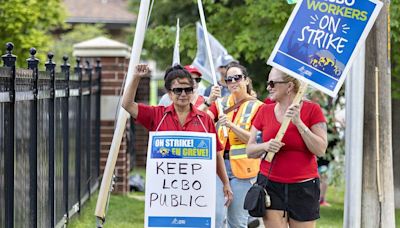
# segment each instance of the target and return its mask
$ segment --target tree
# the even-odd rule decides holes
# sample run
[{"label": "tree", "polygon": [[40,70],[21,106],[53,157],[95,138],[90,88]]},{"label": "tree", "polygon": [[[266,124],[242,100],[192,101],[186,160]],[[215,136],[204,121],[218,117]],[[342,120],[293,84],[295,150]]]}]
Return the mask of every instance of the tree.
[{"label": "tree", "polygon": [[390,18],[391,36],[392,47],[391,50],[391,59],[392,79],[392,95],[394,99],[400,100],[400,44],[400,14],[395,12],[399,12],[400,8],[400,4],[391,4],[390,7],[390,13],[391,20]]},{"label": "tree", "polygon": [[[15,47],[12,53],[18,56],[17,62],[20,67],[26,67],[26,60],[29,56],[29,49],[34,46],[37,50],[37,56],[43,64],[47,59],[46,55],[52,46],[53,38],[50,32],[64,26],[65,11],[59,0],[48,0],[44,1],[30,0],[0,0],[0,45],[3,47],[8,42],[12,42]],[[6,52],[4,48],[1,49],[2,53]]]},{"label": "tree", "polygon": [[[264,82],[267,67],[265,63],[271,52],[294,6],[288,5],[286,0],[275,1],[271,0],[203,0],[208,29],[227,49],[231,54],[242,62],[256,78],[254,83],[257,91],[264,91]],[[162,1],[155,1],[145,41],[145,49],[147,49],[147,56],[156,60],[164,68],[172,62],[172,52],[175,39],[175,30],[176,18],[180,17],[181,31],[181,62],[190,63],[194,58],[196,51],[195,22],[199,20],[197,5],[197,0],[164,0]],[[391,33],[392,47],[391,51],[393,79],[392,86],[394,98],[400,99],[400,54],[399,50],[400,40],[400,14],[396,13],[400,10],[400,4],[391,4]],[[132,11],[138,11],[140,1],[136,0],[130,0]]]},{"label": "tree", "polygon": [[[282,31],[293,8],[293,5],[288,5],[286,1],[264,0],[265,1],[251,0],[204,0],[203,2],[207,24],[208,31],[218,39],[232,55],[248,68],[253,80],[254,86],[256,90],[265,92],[265,83],[267,71],[267,67],[266,62],[279,36]],[[188,1],[186,0],[177,0],[173,1],[166,0],[162,1],[156,1],[153,8],[145,41],[145,49],[148,50],[148,57],[155,59],[163,67],[168,66],[172,60],[172,54],[175,37],[175,32],[176,18],[180,17],[181,31],[180,43],[181,59],[181,63],[191,63],[196,53],[197,44],[196,37],[195,22],[200,21],[197,6],[197,0]],[[139,9],[139,2],[136,0],[131,0],[132,9]]]},{"label": "tree", "polygon": [[400,5],[395,3],[390,5],[391,17],[390,24],[391,22],[391,55],[392,85],[392,120],[393,128],[392,126],[393,133],[392,131],[393,165],[394,178],[395,200],[395,204],[396,208],[400,208],[400,166],[396,163],[400,158],[400,142],[396,139],[400,133],[400,117],[398,114],[400,111],[400,51],[400,15],[397,13],[400,9]]},{"label": "tree", "polygon": [[[384,5],[366,41],[365,72],[365,83],[364,116],[363,141],[363,181],[361,227],[395,227],[394,208],[394,191],[393,186],[394,182],[393,173],[392,140],[392,121],[391,116],[392,106],[391,93],[390,89],[391,85],[390,56],[390,45],[387,41],[391,38],[388,30],[390,2],[390,0],[383,0]],[[375,69],[378,69],[379,79],[375,80],[376,74]],[[380,97],[377,100],[375,96]],[[375,112],[379,112],[378,116]]]},{"label": "tree", "polygon": [[87,25],[81,24],[83,25],[75,25],[71,30],[60,35],[60,36],[56,41],[52,49],[54,53],[55,57],[55,63],[59,64],[63,63],[62,58],[64,56],[68,56],[69,58],[68,62],[75,67],[75,59],[72,55],[73,51],[73,45],[86,40],[94,38],[100,36],[108,37],[109,36],[104,28],[102,24],[91,25]]}]

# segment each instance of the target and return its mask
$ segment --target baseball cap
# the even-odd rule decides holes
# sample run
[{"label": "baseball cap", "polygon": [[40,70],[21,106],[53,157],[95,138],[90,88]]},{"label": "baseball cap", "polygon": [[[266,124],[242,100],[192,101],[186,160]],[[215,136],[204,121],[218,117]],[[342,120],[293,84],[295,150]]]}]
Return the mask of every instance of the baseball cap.
[{"label": "baseball cap", "polygon": [[201,77],[202,75],[202,74],[195,66],[191,65],[187,65],[183,67],[191,74],[196,74]]},{"label": "baseball cap", "polygon": [[231,55],[227,54],[228,55],[225,55],[218,57],[217,62],[217,67],[224,67],[231,63],[231,62],[235,62],[238,63],[238,61],[234,59]]}]

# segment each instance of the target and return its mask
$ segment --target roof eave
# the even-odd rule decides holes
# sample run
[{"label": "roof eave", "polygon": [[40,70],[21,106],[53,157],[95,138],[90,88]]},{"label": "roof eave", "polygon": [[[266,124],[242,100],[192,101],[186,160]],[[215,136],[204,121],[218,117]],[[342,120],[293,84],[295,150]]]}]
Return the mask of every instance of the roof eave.
[{"label": "roof eave", "polygon": [[68,23],[74,24],[77,23],[92,23],[97,24],[95,23],[108,24],[115,24],[130,25],[134,23],[136,21],[134,20],[116,20],[100,18],[80,18],[77,17],[73,18],[69,18],[65,21]]}]

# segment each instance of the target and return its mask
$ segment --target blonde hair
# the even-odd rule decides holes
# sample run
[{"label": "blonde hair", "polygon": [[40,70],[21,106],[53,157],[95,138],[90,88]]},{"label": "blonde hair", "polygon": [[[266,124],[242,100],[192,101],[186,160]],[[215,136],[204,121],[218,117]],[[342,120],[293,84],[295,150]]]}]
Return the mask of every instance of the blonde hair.
[{"label": "blonde hair", "polygon": [[292,82],[294,86],[293,92],[296,93],[298,92],[300,85],[300,81],[293,77],[292,77],[285,73],[281,71],[283,80],[288,82]]}]

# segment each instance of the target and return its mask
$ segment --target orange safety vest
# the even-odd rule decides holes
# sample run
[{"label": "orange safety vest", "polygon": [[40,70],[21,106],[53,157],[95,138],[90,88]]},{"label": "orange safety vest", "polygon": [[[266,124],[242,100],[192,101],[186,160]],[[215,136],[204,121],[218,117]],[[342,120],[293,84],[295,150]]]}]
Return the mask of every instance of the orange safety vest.
[{"label": "orange safety vest", "polygon": [[[229,153],[230,157],[229,158],[231,166],[232,172],[235,177],[244,179],[245,178],[251,178],[256,176],[259,171],[260,159],[248,158],[246,152],[246,143],[242,142],[234,133],[234,132],[229,129],[228,134],[228,138],[225,137],[224,136],[222,128],[219,124],[217,124],[218,136],[220,140],[222,145],[225,147],[229,137],[229,141],[231,146]],[[249,132],[251,127],[251,122],[257,112],[259,108],[263,103],[258,100],[249,100],[240,105],[239,109],[233,121],[233,117],[234,111],[227,113],[227,118],[236,125]],[[223,110],[225,110],[234,105],[234,100],[232,95],[223,98],[221,105]],[[223,111],[218,110],[219,114]]]}]

